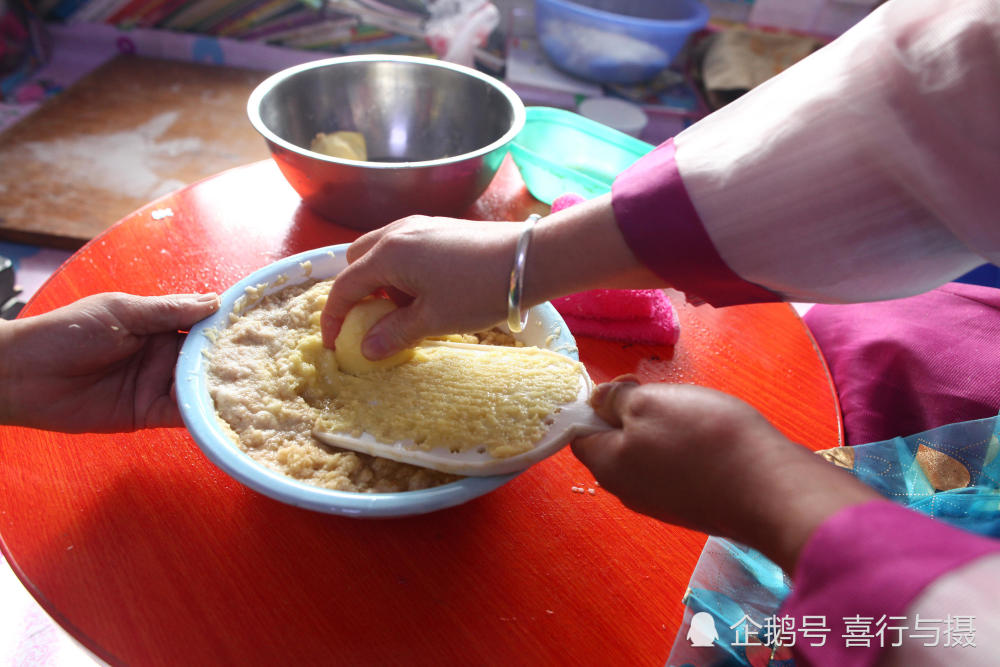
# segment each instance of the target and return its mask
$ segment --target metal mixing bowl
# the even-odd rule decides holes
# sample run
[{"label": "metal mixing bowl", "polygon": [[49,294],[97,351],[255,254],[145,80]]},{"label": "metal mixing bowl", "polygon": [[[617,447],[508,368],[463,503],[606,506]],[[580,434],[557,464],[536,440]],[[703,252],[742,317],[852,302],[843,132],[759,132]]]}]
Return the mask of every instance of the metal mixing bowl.
[{"label": "metal mixing bowl", "polygon": [[[263,81],[251,94],[248,104],[249,121],[265,139],[282,173],[311,209],[335,223],[368,231],[410,214],[459,216],[486,188],[507,151],[508,146],[525,124],[525,107],[517,95],[503,83],[477,70],[427,58],[385,55],[365,55],[318,60],[280,71]],[[368,161],[335,158],[308,149],[317,132],[356,131],[365,137]]]}]

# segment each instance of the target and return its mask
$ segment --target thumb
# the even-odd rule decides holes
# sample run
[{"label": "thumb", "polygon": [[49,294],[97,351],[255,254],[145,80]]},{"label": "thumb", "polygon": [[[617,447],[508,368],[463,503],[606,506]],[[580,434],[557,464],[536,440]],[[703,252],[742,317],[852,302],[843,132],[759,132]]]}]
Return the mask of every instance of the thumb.
[{"label": "thumb", "polygon": [[106,304],[107,310],[122,323],[126,330],[135,335],[148,335],[158,333],[186,330],[219,309],[219,296],[213,292],[207,294],[181,294],[158,296],[109,295],[110,302]]},{"label": "thumb", "polygon": [[597,415],[612,426],[621,427],[622,423],[622,415],[630,393],[639,386],[639,379],[634,374],[627,374],[618,377],[609,382],[598,385],[591,396],[590,403]]},{"label": "thumb", "polygon": [[629,397],[635,389],[640,386],[636,375],[628,374],[597,386],[591,396],[591,406],[599,417],[616,429],[602,432],[578,438],[571,443],[571,449],[576,457],[593,473],[598,480],[604,480],[614,469],[614,463],[624,444],[623,423],[623,416]]},{"label": "thumb", "polygon": [[390,356],[404,349],[414,346],[423,338],[427,331],[420,318],[418,312],[414,306],[408,306],[394,310],[387,314],[372,326],[362,342],[362,352],[369,360],[379,360]]}]

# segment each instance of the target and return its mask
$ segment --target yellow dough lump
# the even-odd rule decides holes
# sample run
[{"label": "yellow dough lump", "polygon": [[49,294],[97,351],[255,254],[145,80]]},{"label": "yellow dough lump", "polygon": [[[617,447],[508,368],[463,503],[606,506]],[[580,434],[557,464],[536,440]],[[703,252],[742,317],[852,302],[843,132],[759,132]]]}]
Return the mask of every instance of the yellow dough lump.
[{"label": "yellow dough lump", "polygon": [[334,157],[362,161],[367,161],[367,153],[365,137],[360,133],[347,131],[338,131],[330,133],[317,133],[310,144],[310,150]]},{"label": "yellow dough lump", "polygon": [[383,368],[391,368],[409,360],[413,355],[413,349],[403,350],[387,358],[379,360],[371,360],[364,356],[361,350],[361,342],[371,327],[388,313],[397,308],[391,300],[373,298],[361,302],[352,307],[345,318],[340,331],[335,341],[335,356],[340,369],[349,374],[359,375]]}]

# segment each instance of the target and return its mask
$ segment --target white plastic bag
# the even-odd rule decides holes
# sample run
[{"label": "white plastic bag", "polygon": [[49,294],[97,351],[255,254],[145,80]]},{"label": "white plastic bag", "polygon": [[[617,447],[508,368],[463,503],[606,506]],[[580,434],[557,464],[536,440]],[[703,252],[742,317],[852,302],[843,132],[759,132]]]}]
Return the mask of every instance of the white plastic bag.
[{"label": "white plastic bag", "polygon": [[492,2],[480,0],[437,0],[429,6],[431,15],[426,27],[428,41],[432,48],[443,60],[472,67],[474,63],[474,54],[476,49],[484,44],[493,30],[498,26],[500,19],[500,12]]}]

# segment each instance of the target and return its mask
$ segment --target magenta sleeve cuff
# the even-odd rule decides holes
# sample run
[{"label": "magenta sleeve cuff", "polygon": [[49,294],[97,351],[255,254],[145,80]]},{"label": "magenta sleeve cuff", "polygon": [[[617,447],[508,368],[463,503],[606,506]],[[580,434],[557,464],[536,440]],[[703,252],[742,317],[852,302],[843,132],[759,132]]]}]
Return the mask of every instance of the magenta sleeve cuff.
[{"label": "magenta sleeve cuff", "polygon": [[[877,500],[844,509],[823,523],[810,538],[801,555],[794,575],[792,592],[785,601],[779,614],[801,622],[804,617],[822,617],[830,633],[822,647],[799,642],[796,647],[797,653],[813,666],[861,667],[877,664],[882,648],[876,637],[867,647],[861,641],[849,641],[851,619],[857,619],[855,626],[869,623],[873,632],[879,621],[896,617],[889,625],[907,623],[912,627],[915,619],[907,619],[907,609],[923,589],[939,577],[979,557],[1000,552],[1000,542],[962,530],[889,501]],[[942,619],[946,614],[960,614],[962,610],[941,610]],[[886,634],[885,643],[890,647],[892,638]]]},{"label": "magenta sleeve cuff", "polygon": [[723,261],[707,232],[686,190],[675,160],[676,150],[672,139],[660,145],[617,177],[612,186],[612,205],[618,224],[626,242],[637,259],[662,278],[692,299],[699,299],[718,306],[780,301],[778,295],[760,286],[743,280]]}]

